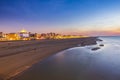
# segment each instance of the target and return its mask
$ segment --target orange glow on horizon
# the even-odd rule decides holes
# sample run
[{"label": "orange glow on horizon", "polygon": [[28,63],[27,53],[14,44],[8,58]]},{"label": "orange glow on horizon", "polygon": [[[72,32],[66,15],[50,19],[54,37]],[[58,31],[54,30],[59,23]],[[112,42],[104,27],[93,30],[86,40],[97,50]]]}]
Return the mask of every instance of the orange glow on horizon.
[{"label": "orange glow on horizon", "polygon": [[115,29],[111,30],[89,30],[83,31],[85,30],[75,31],[70,31],[72,32],[68,31],[70,32],[66,31],[68,32],[63,32],[63,34],[77,35],[81,35],[90,36],[120,36],[120,29]]}]

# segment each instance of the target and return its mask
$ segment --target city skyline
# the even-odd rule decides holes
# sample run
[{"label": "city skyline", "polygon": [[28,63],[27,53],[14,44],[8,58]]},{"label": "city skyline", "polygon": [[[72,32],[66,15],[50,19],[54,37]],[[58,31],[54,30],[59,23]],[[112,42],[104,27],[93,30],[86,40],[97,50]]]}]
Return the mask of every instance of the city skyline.
[{"label": "city skyline", "polygon": [[0,24],[1,32],[17,32],[24,28],[29,31],[32,32],[43,33],[47,33],[52,32],[64,34],[90,35],[94,36],[98,35],[120,35],[120,23],[119,25],[120,17],[120,9],[119,11],[120,5],[120,1],[118,0],[0,0]]}]

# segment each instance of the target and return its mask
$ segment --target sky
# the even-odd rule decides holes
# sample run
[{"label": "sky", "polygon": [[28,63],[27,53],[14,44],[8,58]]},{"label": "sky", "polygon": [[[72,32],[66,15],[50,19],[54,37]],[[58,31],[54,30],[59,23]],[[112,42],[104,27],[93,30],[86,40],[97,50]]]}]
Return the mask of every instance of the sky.
[{"label": "sky", "polygon": [[44,33],[53,32],[64,34],[84,35],[90,35],[94,36],[99,35],[97,36],[106,35],[120,35],[120,0],[0,0],[0,31],[3,32],[7,33],[14,32],[18,32],[23,28],[30,32]]}]

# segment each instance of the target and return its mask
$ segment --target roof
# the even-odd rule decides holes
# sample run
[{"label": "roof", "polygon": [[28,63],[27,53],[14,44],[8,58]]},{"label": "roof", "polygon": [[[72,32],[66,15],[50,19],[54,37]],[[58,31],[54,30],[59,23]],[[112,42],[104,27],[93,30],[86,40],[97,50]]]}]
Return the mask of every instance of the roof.
[{"label": "roof", "polygon": [[27,31],[24,29],[23,28],[20,32],[22,33],[26,33]]}]

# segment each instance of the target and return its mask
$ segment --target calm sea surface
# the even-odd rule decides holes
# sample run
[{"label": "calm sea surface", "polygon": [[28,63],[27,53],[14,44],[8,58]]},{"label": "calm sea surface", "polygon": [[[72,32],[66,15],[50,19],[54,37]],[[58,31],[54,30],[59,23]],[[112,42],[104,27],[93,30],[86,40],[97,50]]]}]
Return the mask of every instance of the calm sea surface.
[{"label": "calm sea surface", "polygon": [[[98,44],[96,45],[87,46],[83,47],[77,47],[66,50],[58,53],[44,60],[43,61],[36,64],[28,70],[23,74],[17,77],[15,80],[120,80],[120,37],[101,37],[99,38],[103,40],[102,42],[98,42]],[[100,49],[93,51],[91,49],[96,47],[100,47]],[[104,46],[99,46],[100,44],[104,44]]]}]

